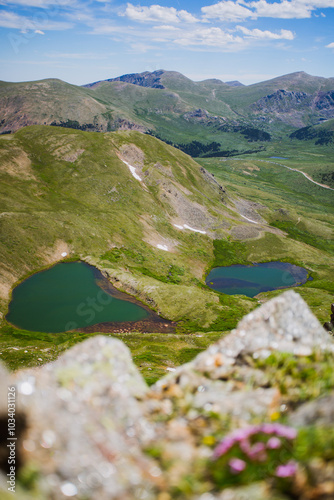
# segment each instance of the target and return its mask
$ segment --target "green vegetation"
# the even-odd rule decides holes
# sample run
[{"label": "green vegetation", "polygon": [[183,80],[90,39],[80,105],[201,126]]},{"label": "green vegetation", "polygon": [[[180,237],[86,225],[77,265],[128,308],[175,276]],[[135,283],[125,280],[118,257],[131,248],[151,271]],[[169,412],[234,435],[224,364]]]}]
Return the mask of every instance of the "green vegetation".
[{"label": "green vegetation", "polygon": [[314,247],[328,252],[334,254],[334,240],[332,239],[321,238],[319,235],[315,235],[308,231],[302,229],[303,224],[299,225],[298,227],[290,221],[275,221],[270,224],[288,233],[289,237],[295,240],[304,242]]},{"label": "green vegetation", "polygon": [[[130,349],[134,360],[148,383],[152,384],[167,373],[167,367],[176,367],[189,361],[195,356],[221,337],[221,332],[208,333],[204,335],[194,334],[170,334],[140,333],[135,332],[120,334],[107,334],[123,341]],[[57,359],[60,354],[77,343],[83,341],[92,336],[98,335],[98,333],[91,334],[74,332],[58,334],[52,334],[24,331],[10,325],[6,325],[1,328],[0,347],[1,358],[6,364],[9,369],[14,370],[42,365]]]},{"label": "green vegetation", "polygon": [[[155,335],[134,333],[124,337],[144,375],[151,382],[163,374],[168,366],[176,366],[234,327],[242,316],[257,306],[258,300],[239,296],[226,296],[205,287],[205,275],[212,267],[278,260],[294,263],[309,270],[313,280],[296,289],[323,323],[328,320],[329,304],[333,301],[332,226],[334,220],[333,193],[313,184],[300,174],[282,167],[279,163],[304,171],[315,178],[318,171],[324,174],[331,171],[333,165],[329,148],[311,145],[301,149],[299,140],[281,145],[273,140],[268,143],[267,149],[254,156],[235,159],[199,159],[199,163],[215,176],[210,175],[187,155],[152,137],[136,132],[98,134],[64,128],[35,126],[23,129],[14,135],[0,137],[1,185],[2,208],[0,247],[2,255],[0,309],[6,315],[11,287],[32,273],[62,259],[61,253],[67,252],[66,260],[83,259],[107,273],[121,290],[131,293],[158,312],[161,316],[178,322],[177,333],[155,338],[157,349],[148,349]],[[57,336],[16,330],[3,320],[0,332],[0,354],[11,368],[36,365],[55,358],[62,351],[86,336],[74,333]],[[182,217],[185,212],[200,214],[203,226],[212,225],[216,239],[173,227],[173,219]],[[246,208],[262,216],[271,226],[252,225],[240,217],[240,199]],[[119,159],[119,155],[137,167],[146,187],[132,177],[127,166]],[[281,291],[262,293],[259,300],[267,300]],[[171,247],[171,252],[157,249],[158,243]],[[288,160],[270,160],[269,156],[286,156]],[[196,227],[187,217],[184,222]],[[222,189],[227,190],[222,201]]]},{"label": "green vegetation", "polygon": [[286,398],[285,402],[293,407],[300,404],[305,401],[317,398],[331,391],[334,386],[334,374],[332,368],[332,354],[327,353],[323,354],[314,352],[311,356],[304,356],[296,357],[288,353],[279,353],[271,354],[268,358],[256,360],[254,366],[265,371],[268,376],[268,385],[272,387],[278,387],[282,395]]},{"label": "green vegetation", "polygon": [[246,256],[246,244],[238,241],[232,241],[229,239],[225,240],[214,240],[213,244],[214,246],[214,259],[212,267],[227,266],[238,264],[244,264],[248,263]]},{"label": "green vegetation", "polygon": [[[212,259],[213,250],[212,241],[207,236],[176,229],[171,222],[171,217],[182,216],[182,211],[163,194],[172,189],[191,211],[200,206],[205,220],[214,219],[219,226],[225,219],[219,186],[206,180],[205,174],[191,158],[155,139],[139,133],[94,134],[65,128],[47,127],[27,127],[8,139],[6,135],[0,139],[2,206],[0,249],[2,254],[0,307],[3,315],[7,312],[11,287],[31,274],[63,259],[62,253],[67,253],[65,260],[84,259],[106,272],[117,282],[120,288],[135,295],[168,319],[179,321],[179,334],[213,331],[214,338],[221,336],[257,303],[252,301],[232,299],[229,308],[220,301],[219,295],[205,287],[203,276]],[[11,368],[36,365],[54,359],[62,351],[86,336],[74,333],[57,335],[23,331],[11,327],[3,318],[0,333],[0,355]],[[145,180],[146,189],[131,175],[127,166],[116,155],[121,154],[140,169]],[[161,360],[156,351],[152,359],[152,373],[143,366],[144,375],[156,381],[157,373],[161,374]],[[163,352],[165,364],[176,365],[182,363],[182,352],[176,355],[164,347]],[[176,249],[172,252],[166,252],[155,247],[160,242]],[[201,348],[207,347],[211,341],[210,334],[206,334]],[[193,343],[184,342],[180,349],[193,349]],[[166,336],[161,342],[176,343],[173,336]],[[185,351],[185,360],[196,351]],[[139,352],[138,364],[142,364],[140,357],[146,353]],[[224,230],[216,233],[224,237]]]},{"label": "green vegetation", "polygon": [[333,143],[334,133],[334,120],[332,119],[320,124],[313,126],[309,126],[298,129],[288,136],[292,139],[296,139],[302,141],[313,141],[315,145],[328,145]]},{"label": "green vegetation", "polygon": [[[303,403],[313,401],[321,412],[321,403],[317,398],[332,394],[334,383],[332,367],[333,353],[315,351],[307,356],[297,356],[291,353],[277,352],[265,358],[254,359],[251,355],[241,355],[229,373],[226,384],[237,384],[246,391],[262,387],[277,388],[282,397],[280,407],[267,415],[261,416],[256,412],[239,426],[239,419],[232,416],[201,410],[201,414],[194,418],[190,416],[195,410],[188,407],[183,394],[171,393],[172,411],[163,417],[166,421],[166,425],[178,417],[184,417],[188,422],[188,428],[195,446],[201,450],[193,464],[191,472],[171,482],[169,492],[173,498],[179,499],[188,498],[208,492],[213,494],[229,486],[237,488],[234,494],[243,493],[247,499],[252,492],[248,488],[254,485],[255,498],[271,497],[280,500],[288,498],[301,498],[297,493],[311,490],[315,483],[313,473],[332,467],[334,458],[334,429],[327,424],[318,422],[316,427],[312,421],[308,424],[307,419],[297,427],[293,414]],[[158,460],[162,469],[168,474],[175,470],[175,462],[170,460],[164,446],[158,445],[147,450],[148,454]]]}]

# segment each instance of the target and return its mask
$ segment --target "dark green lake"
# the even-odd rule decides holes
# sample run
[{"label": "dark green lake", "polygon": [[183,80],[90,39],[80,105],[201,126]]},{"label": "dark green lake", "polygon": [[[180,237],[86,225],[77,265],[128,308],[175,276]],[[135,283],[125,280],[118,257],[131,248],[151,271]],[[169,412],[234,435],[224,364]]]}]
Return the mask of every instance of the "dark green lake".
[{"label": "dark green lake", "polygon": [[308,279],[308,271],[301,267],[287,263],[279,262],[271,262],[269,263],[262,263],[251,265],[236,265],[225,267],[219,267],[212,269],[206,279],[206,284],[215,290],[230,295],[241,294],[249,297],[253,297],[259,293],[304,284]]},{"label": "dark green lake", "polygon": [[[142,320],[150,316],[148,311],[120,292],[108,290],[113,288],[97,269],[82,262],[72,262],[70,263],[60,263],[49,269],[33,275],[24,281],[13,290],[12,299],[6,319],[12,324],[25,330],[53,333],[63,332],[79,328],[83,328],[101,323],[114,322],[134,322]],[[122,300],[111,294],[125,296],[126,300]],[[103,290],[98,284],[102,284]]]}]

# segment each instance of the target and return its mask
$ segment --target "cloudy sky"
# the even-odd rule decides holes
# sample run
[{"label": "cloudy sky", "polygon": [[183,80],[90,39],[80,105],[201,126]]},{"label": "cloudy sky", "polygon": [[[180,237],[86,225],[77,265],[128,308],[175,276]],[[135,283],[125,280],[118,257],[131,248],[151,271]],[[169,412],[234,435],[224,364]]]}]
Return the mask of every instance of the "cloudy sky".
[{"label": "cloudy sky", "polygon": [[0,0],[0,34],[1,38],[0,79],[7,81],[23,81],[54,77],[79,85],[124,74],[161,69],[178,71],[196,81],[214,77],[226,81],[238,79],[246,85],[296,71],[304,71],[317,76],[334,77],[334,0],[191,0],[153,1],[145,0],[126,2],[118,0]]}]

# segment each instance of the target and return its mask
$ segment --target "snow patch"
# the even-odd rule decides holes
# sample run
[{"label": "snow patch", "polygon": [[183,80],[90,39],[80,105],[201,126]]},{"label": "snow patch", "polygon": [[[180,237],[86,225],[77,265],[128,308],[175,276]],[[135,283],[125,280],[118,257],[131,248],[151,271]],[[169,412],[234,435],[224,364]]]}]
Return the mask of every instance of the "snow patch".
[{"label": "snow patch", "polygon": [[168,245],[165,245],[157,244],[157,248],[165,251],[169,251],[168,247],[166,246]]},{"label": "snow patch", "polygon": [[166,370],[167,371],[173,372],[177,370],[175,368],[167,367]]},{"label": "snow patch", "polygon": [[126,161],[122,159],[121,161],[125,164],[127,165],[130,170],[130,171],[134,178],[140,181],[142,181],[141,177],[136,173],[136,168],[132,166]]},{"label": "snow patch", "polygon": [[62,252],[61,255],[62,257],[66,257],[67,256],[67,252]]},{"label": "snow patch", "polygon": [[178,228],[179,229],[186,229],[190,230],[194,232],[197,232],[202,234],[206,234],[206,231],[202,231],[202,230],[195,229],[191,227],[186,224],[182,225],[184,226],[174,224],[174,226]]},{"label": "snow patch", "polygon": [[184,227],[186,229],[188,229],[194,232],[197,232],[202,234],[206,234],[206,231],[202,231],[202,230],[195,229],[185,224]]},{"label": "snow patch", "polygon": [[252,220],[240,214],[241,216],[242,217],[252,223],[258,224],[258,222]]}]

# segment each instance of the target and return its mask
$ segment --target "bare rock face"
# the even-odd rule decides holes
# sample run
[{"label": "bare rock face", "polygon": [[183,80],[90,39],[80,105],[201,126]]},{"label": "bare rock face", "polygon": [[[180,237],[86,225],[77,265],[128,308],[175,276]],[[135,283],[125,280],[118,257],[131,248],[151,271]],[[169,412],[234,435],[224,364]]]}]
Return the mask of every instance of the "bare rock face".
[{"label": "bare rock face", "polygon": [[325,330],[332,333],[333,336],[334,334],[334,304],[331,304],[331,310],[330,321],[325,323],[324,326]]},{"label": "bare rock face", "polygon": [[[105,336],[96,336],[70,349],[55,362],[33,370],[25,370],[11,376],[0,367],[0,375],[5,387],[15,385],[20,411],[27,420],[27,430],[20,440],[25,465],[34,464],[39,474],[37,493],[30,494],[18,492],[16,499],[36,498],[58,500],[70,497],[93,500],[172,500],[174,488],[201,468],[212,452],[206,442],[216,435],[221,436],[224,424],[234,428],[257,422],[266,422],[289,405],[289,385],[284,395],[269,377],[273,374],[255,363],[266,359],[272,353],[291,353],[293,359],[304,358],[315,351],[331,357],[334,353],[334,340],[322,327],[299,295],[292,291],[287,291],[246,316],[234,331],[188,363],[162,379],[149,389],[132,361],[129,350],[121,341]],[[296,427],[311,424],[333,425],[333,393],[306,403],[290,415],[290,424]],[[220,492],[198,488],[181,498],[204,500],[251,498],[265,500],[276,498],[268,489],[269,484],[243,486],[240,490],[230,488]],[[302,381],[296,380],[291,393],[293,400],[301,387],[304,400],[307,396]],[[0,474],[0,494],[7,494],[5,476]],[[0,407],[0,418],[7,419],[6,404]],[[322,476],[328,487],[328,473]],[[2,402],[7,395],[1,394]]]},{"label": "bare rock face", "polygon": [[302,426],[318,424],[332,426],[334,421],[334,391],[330,395],[317,399],[317,400],[306,403],[290,416],[290,422],[295,426],[303,427]]},{"label": "bare rock face", "polygon": [[147,440],[154,438],[154,428],[143,417],[139,401],[147,391],[147,386],[132,362],[129,350],[120,340],[99,336],[77,345],[55,362],[37,370],[31,370],[19,373],[15,380],[23,408],[28,416],[29,428],[23,444],[26,454],[26,459],[41,464],[42,488],[47,498],[51,491],[54,499],[77,495],[84,498],[108,499],[117,498],[134,498],[138,488],[144,487],[148,494],[155,480],[150,471],[154,466],[141,450]]}]

